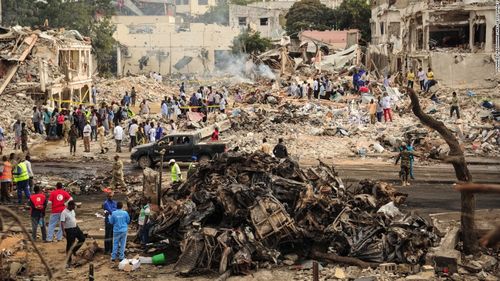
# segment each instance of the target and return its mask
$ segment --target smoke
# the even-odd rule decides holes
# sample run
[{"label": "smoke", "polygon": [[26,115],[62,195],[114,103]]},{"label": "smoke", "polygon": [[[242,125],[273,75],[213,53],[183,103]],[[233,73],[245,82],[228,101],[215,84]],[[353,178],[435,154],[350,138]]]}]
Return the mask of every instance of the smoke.
[{"label": "smoke", "polygon": [[213,75],[220,76],[231,76],[241,82],[253,83],[253,79],[254,80],[260,77],[270,79],[276,79],[276,75],[269,66],[262,64],[255,64],[247,55],[243,54],[235,54],[228,52],[222,52],[217,54],[216,55],[216,69]]}]

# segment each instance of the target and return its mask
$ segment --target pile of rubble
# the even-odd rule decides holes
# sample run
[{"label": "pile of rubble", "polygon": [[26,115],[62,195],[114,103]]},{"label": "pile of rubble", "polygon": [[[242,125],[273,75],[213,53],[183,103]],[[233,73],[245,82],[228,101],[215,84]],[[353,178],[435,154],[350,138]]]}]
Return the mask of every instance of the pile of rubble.
[{"label": "pile of rubble", "polygon": [[[390,185],[382,182],[362,181],[358,186],[347,188],[332,167],[322,164],[316,167],[302,168],[294,161],[287,159],[280,160],[259,152],[251,154],[231,152],[219,156],[210,162],[200,163],[195,173],[184,182],[164,191],[161,208],[154,219],[150,234],[152,241],[169,241],[168,254],[175,262],[175,268],[182,274],[193,274],[207,270],[230,271],[235,274],[244,273],[253,268],[273,264],[282,264],[288,254],[297,254],[302,260],[312,256],[345,258],[344,262],[365,267],[388,261],[412,264],[423,262],[427,249],[439,240],[429,223],[421,217],[402,213],[396,206],[405,201],[406,195],[398,192]],[[137,196],[132,196],[128,206],[133,209],[137,202]],[[161,251],[161,247],[156,245],[156,251]]]}]

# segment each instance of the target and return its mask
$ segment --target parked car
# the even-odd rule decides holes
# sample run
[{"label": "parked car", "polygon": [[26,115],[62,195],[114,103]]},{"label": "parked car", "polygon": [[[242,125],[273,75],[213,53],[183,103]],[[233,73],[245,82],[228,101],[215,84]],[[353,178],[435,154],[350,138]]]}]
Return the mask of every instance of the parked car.
[{"label": "parked car", "polygon": [[192,156],[196,156],[199,161],[211,160],[216,154],[226,152],[226,144],[221,142],[201,142],[201,133],[177,133],[166,136],[156,142],[137,146],[132,149],[131,157],[132,161],[136,163],[140,168],[152,167],[161,161],[161,151],[164,150],[164,161],[166,162],[172,159],[180,162],[187,161],[191,161]]}]

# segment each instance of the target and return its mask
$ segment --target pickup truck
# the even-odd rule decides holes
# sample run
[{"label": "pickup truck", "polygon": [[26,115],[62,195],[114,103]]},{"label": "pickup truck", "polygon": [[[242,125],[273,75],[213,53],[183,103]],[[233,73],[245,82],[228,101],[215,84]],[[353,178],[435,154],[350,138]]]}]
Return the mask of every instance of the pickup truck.
[{"label": "pickup truck", "polygon": [[131,160],[137,164],[140,168],[152,167],[161,161],[161,151],[165,149],[163,160],[166,162],[172,159],[182,162],[183,161],[191,161],[192,156],[196,156],[200,162],[201,161],[212,159],[216,154],[226,152],[226,143],[214,142],[205,143],[201,142],[201,133],[177,133],[175,134],[168,135],[154,143],[150,143],[134,147],[131,152]]}]

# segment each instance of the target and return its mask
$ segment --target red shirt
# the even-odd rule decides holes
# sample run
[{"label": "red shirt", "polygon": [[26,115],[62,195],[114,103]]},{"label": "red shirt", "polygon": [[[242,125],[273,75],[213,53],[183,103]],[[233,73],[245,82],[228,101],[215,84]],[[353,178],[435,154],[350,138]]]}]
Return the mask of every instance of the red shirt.
[{"label": "red shirt", "polygon": [[31,213],[32,217],[34,214],[33,212],[38,212],[44,215],[45,211],[44,209],[46,201],[46,196],[42,193],[38,193],[40,194],[34,194],[30,196],[31,206],[32,204]]},{"label": "red shirt", "polygon": [[54,214],[61,213],[65,208],[65,202],[71,199],[73,199],[72,198],[69,193],[62,189],[56,189],[50,193],[49,200],[52,204],[52,209],[51,213]]},{"label": "red shirt", "polygon": [[215,131],[212,133],[211,140],[212,141],[218,141],[219,137],[219,131]]}]

